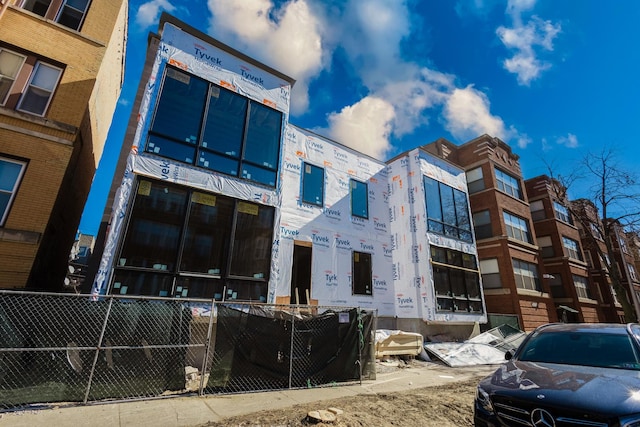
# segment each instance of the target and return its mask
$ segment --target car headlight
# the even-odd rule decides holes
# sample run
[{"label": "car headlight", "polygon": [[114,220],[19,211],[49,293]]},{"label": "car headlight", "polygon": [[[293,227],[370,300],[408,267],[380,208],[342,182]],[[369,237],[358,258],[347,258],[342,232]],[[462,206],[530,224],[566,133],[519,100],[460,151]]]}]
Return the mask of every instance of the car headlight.
[{"label": "car headlight", "polygon": [[[494,409],[489,395],[481,386],[478,386],[476,392],[476,400],[481,407],[486,411],[492,414],[494,413]],[[631,425],[628,427],[636,427]]]},{"label": "car headlight", "polygon": [[623,427],[640,427],[640,414],[634,414],[636,415],[624,417],[620,419],[620,426]]}]

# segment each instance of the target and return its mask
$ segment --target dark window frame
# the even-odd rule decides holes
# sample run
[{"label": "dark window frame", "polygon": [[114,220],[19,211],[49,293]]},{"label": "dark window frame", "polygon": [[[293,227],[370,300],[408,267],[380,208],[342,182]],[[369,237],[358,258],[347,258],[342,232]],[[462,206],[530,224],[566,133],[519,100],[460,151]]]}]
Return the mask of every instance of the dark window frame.
[{"label": "dark window frame", "polygon": [[[369,217],[368,187],[368,183],[351,178],[349,186],[350,190],[350,195],[351,215],[363,219],[368,219]],[[358,202],[364,202],[364,208],[361,213],[359,211],[362,209],[356,209],[355,205]],[[359,194],[356,192],[364,192],[364,194]]]},{"label": "dark window frame", "polygon": [[[169,158],[201,168],[271,188],[276,188],[279,174],[284,113],[280,111],[199,77],[172,66],[167,66],[163,75],[162,84],[155,103],[155,107],[145,146],[146,152]],[[246,107],[243,111],[242,132],[234,137],[238,139],[238,152],[225,151],[209,141],[205,141],[205,137],[211,132],[210,126],[220,126],[221,117],[216,124],[209,121],[216,118],[210,114],[215,114],[212,98],[218,98],[221,93],[233,102],[237,100],[245,103]],[[171,99],[176,96],[176,92],[167,92],[168,101],[164,101],[163,97],[167,88],[169,78],[176,82],[187,84],[186,88],[176,86],[178,90],[191,90],[193,78],[195,95],[188,104],[194,107],[195,121],[190,123],[189,138],[173,133],[173,128],[157,116],[171,113]],[[262,111],[266,115],[271,115],[272,121],[276,123],[275,130],[270,135],[272,152],[268,153],[271,161],[260,163],[254,159],[248,158],[254,155],[256,147],[265,146],[255,139],[255,135],[267,127],[255,126],[256,117]],[[169,150],[166,154],[161,152],[163,147]],[[218,97],[213,95],[218,92]],[[165,105],[169,108],[166,112]]]},{"label": "dark window frame", "polygon": [[480,273],[476,256],[447,248],[435,246],[431,246],[431,262],[434,280],[434,290],[436,297],[436,311],[441,312],[472,313],[483,313],[480,283]]},{"label": "dark window frame", "polygon": [[[456,189],[441,182],[427,176],[423,176],[423,186],[425,193],[425,198],[427,222],[427,230],[433,232],[457,239],[467,242],[473,242],[473,236],[470,217],[468,196],[465,192]],[[443,201],[451,203],[453,210],[448,209],[443,205]],[[435,195],[429,193],[437,191]]]},{"label": "dark window frame", "polygon": [[[301,181],[302,179],[301,186],[300,199],[301,203],[320,207],[324,207],[325,179],[325,169],[311,163],[303,162],[302,166]],[[322,184],[319,193],[319,199],[317,191],[311,192],[312,185],[318,183]],[[317,179],[315,172],[321,173],[321,177]]]},{"label": "dark window frame", "polygon": [[[111,281],[110,293],[131,294],[130,289],[136,294],[161,296],[210,298],[230,300],[252,300],[266,302],[270,272],[275,220],[275,208],[183,186],[147,178],[141,178],[136,183],[135,190],[127,218],[127,226],[114,263],[114,277]],[[192,257],[195,244],[191,244],[190,249],[186,245],[189,238],[189,228],[195,207],[202,204],[212,206],[226,205],[225,211],[211,210],[208,215],[222,215],[223,222],[210,232],[212,239],[222,239],[216,259],[219,264],[208,270],[188,268],[184,257]],[[261,263],[256,264],[255,259],[247,257],[240,269],[262,267],[262,274],[240,274],[235,270],[237,261],[244,255],[233,252],[238,249],[240,233],[250,233],[259,228],[248,230],[245,222],[237,221],[242,214],[259,215],[264,229],[270,233],[269,241],[263,249],[264,255]],[[166,235],[164,223],[173,229],[175,243],[170,243],[171,251],[159,257],[153,253],[158,247],[162,247],[153,236],[158,234]],[[160,222],[157,227],[152,223],[145,230],[135,225],[147,217]],[[150,196],[161,188],[166,188],[167,197],[154,197],[148,200],[140,198]],[[133,237],[133,233],[152,233],[146,236],[147,243],[140,243],[140,237]],[[228,226],[227,236],[221,236],[215,229]],[[144,210],[142,203],[150,204],[151,210]],[[134,260],[129,259],[129,254],[136,254],[138,258]],[[186,283],[193,283],[191,294]],[[133,285],[122,284],[124,278]],[[199,221],[201,229],[207,223]],[[163,212],[172,217],[162,218]],[[145,245],[154,247],[147,251]],[[123,286],[129,286],[123,291]]]}]

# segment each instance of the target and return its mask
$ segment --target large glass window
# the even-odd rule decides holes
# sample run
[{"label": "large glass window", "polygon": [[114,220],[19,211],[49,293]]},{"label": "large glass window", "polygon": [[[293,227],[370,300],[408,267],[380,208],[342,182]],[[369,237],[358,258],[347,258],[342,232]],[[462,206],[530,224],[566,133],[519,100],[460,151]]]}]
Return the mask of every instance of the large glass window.
[{"label": "large glass window", "polygon": [[553,205],[556,218],[564,222],[571,224],[573,224],[571,217],[567,208],[561,204],[554,200]]},{"label": "large glass window", "polygon": [[168,271],[175,271],[180,241],[180,236],[187,208],[188,192],[185,188],[172,185],[162,185],[165,183],[142,180],[139,184],[134,203],[134,210],[127,231],[123,248],[120,257],[120,262],[127,266],[146,268]]},{"label": "large glass window", "polygon": [[517,288],[541,291],[537,265],[513,258],[512,260],[516,284]]},{"label": "large glass window", "polygon": [[351,178],[350,185],[351,211],[352,215],[361,218],[368,219],[368,184],[352,179]]},{"label": "large glass window", "polygon": [[234,203],[232,199],[199,192],[192,192],[191,199],[189,217],[184,240],[180,267],[181,271],[210,274],[220,276],[223,272],[223,267],[228,257],[228,243],[230,239],[234,210]]},{"label": "large glass window", "polygon": [[458,239],[470,242],[474,239],[471,232],[471,223],[468,208],[468,201],[466,193],[446,185],[431,178],[424,176],[424,184],[426,200],[427,218],[427,224],[428,230],[434,232],[442,234]]},{"label": "large glass window", "polygon": [[529,230],[529,226],[528,221],[518,216],[512,214],[504,210],[503,213],[507,234],[508,236],[525,242],[532,243],[532,239],[531,234]]},{"label": "large glass window", "polygon": [[450,249],[431,246],[431,258],[433,269],[437,306],[438,311],[471,312],[476,313],[482,312],[479,275],[475,256]]},{"label": "large glass window", "polygon": [[495,171],[498,189],[510,195],[519,199],[523,200],[523,195],[521,190],[520,183],[518,179],[495,167]]},{"label": "large glass window", "polygon": [[204,80],[171,67],[167,67],[153,122],[150,130],[146,151],[211,170],[269,186],[276,187],[282,120],[282,113]]},{"label": "large glass window", "polygon": [[578,276],[573,274],[573,280],[576,291],[579,298],[586,298],[590,299],[591,297],[588,281],[586,277]]},{"label": "large glass window", "polygon": [[484,210],[474,213],[473,215],[474,231],[477,239],[481,239],[488,238],[493,236],[490,212],[489,210]]},{"label": "large glass window", "polygon": [[26,89],[17,107],[18,110],[31,113],[38,115],[43,116],[51,100],[54,91],[57,85],[62,71],[61,69],[38,61],[35,66],[30,78]]},{"label": "large glass window", "polygon": [[238,201],[236,205],[236,222],[233,243],[233,253],[230,268],[230,276],[249,277],[263,279],[269,276],[271,257],[271,250],[274,221],[274,209],[253,203]]},{"label": "large glass window", "polygon": [[229,197],[192,190],[165,182],[143,179],[139,182],[124,241],[117,260],[115,277],[112,286],[112,293],[145,295],[266,301],[268,279],[270,270],[275,208],[237,200]]},{"label": "large glass window", "polygon": [[582,260],[580,248],[578,242],[572,239],[562,236],[563,245],[567,252],[567,256],[575,259]]},{"label": "large glass window", "polygon": [[6,158],[0,157],[0,226],[4,225],[7,218],[9,210],[14,199],[19,185],[26,167],[26,163]]},{"label": "large glass window", "polygon": [[324,169],[308,163],[303,163],[302,190],[302,202],[322,207],[324,206]]},{"label": "large glass window", "polygon": [[4,49],[0,49],[0,105],[4,105],[7,99],[16,78],[25,61],[26,57]]},{"label": "large glass window", "polygon": [[353,271],[352,276],[352,293],[355,295],[372,295],[373,291],[372,280],[372,259],[371,254],[357,251],[353,251],[352,256],[352,267]]}]

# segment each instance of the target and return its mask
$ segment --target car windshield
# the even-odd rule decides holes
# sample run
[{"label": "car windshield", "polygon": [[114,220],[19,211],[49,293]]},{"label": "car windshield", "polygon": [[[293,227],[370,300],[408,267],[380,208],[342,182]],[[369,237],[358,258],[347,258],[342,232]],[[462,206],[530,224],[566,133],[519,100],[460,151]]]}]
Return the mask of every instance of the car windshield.
[{"label": "car windshield", "polygon": [[531,337],[519,353],[517,359],[523,361],[542,362],[589,366],[618,368],[640,370],[640,362],[630,337],[626,334],[610,334],[598,332],[554,331],[544,331]]}]

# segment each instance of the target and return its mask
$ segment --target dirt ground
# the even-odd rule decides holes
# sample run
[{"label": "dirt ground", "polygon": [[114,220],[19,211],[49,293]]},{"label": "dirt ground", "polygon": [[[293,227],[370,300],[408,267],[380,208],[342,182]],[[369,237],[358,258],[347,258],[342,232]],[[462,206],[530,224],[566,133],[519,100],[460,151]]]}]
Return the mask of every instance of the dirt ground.
[{"label": "dirt ground", "polygon": [[[401,426],[454,427],[473,426],[473,402],[476,386],[480,377],[464,382],[457,382],[442,386],[429,387],[391,394],[361,395],[354,397],[329,400],[294,406],[287,409],[264,411],[226,419],[221,422],[212,422],[205,425],[209,427],[281,427],[314,426],[351,427],[371,426],[380,427]],[[344,410],[334,422],[314,423],[306,418],[309,411],[332,408]]]}]

